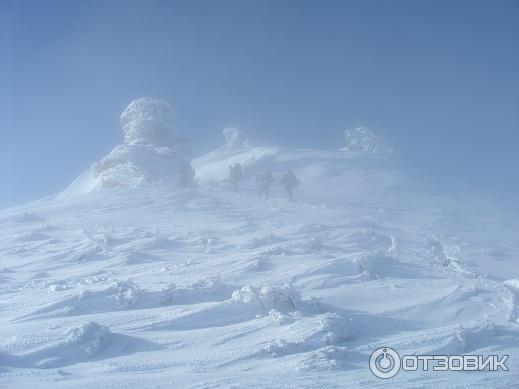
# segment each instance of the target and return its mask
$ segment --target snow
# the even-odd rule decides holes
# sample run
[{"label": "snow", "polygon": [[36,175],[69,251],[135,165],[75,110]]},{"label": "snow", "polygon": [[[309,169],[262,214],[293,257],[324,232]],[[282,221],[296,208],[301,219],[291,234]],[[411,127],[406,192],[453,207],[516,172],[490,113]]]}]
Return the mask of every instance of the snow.
[{"label": "snow", "polygon": [[[61,194],[0,211],[0,388],[221,387],[377,387],[388,383],[395,387],[513,387],[519,379],[519,337],[518,212],[469,196],[428,194],[409,182],[385,152],[345,150],[325,151],[256,144],[234,129],[224,131],[226,145],[193,160],[198,187],[182,187],[175,181],[176,167],[189,160],[184,142],[170,142],[172,111],[164,102],[153,99],[133,102],[123,114],[124,141]],[[374,377],[368,369],[369,353],[381,346],[391,346],[402,354],[509,354],[509,372],[402,372],[387,382]],[[258,197],[256,174],[267,169],[273,171],[275,180],[270,201]],[[286,199],[278,179],[290,168],[300,179],[293,204]],[[226,183],[229,164],[243,165],[245,178],[235,193]]]}]

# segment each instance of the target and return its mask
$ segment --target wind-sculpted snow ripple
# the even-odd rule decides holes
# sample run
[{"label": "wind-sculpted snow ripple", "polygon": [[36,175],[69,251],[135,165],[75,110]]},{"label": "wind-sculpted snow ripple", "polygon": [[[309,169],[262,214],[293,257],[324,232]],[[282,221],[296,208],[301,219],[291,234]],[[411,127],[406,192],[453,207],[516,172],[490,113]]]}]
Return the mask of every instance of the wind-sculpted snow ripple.
[{"label": "wind-sculpted snow ripple", "polygon": [[174,284],[167,284],[157,291],[144,290],[131,281],[113,281],[108,287],[98,290],[84,289],[78,294],[74,296],[50,305],[35,312],[17,319],[19,320],[28,320],[36,317],[41,318],[83,315],[126,310],[146,309],[160,307],[167,305],[181,305],[198,303],[208,301],[220,301],[230,297],[232,288],[220,282],[218,278],[210,277],[185,286],[178,286]]},{"label": "wind-sculpted snow ripple", "polygon": [[[0,352],[0,358],[5,366],[17,367],[56,368],[94,359],[112,358],[119,355],[126,355],[138,351],[147,351],[160,348],[155,344],[145,340],[112,332],[105,326],[92,321],[87,321],[77,326],[69,328],[64,335],[55,340],[49,341],[44,345],[34,350],[18,354]],[[10,347],[15,348],[16,344]]]}]

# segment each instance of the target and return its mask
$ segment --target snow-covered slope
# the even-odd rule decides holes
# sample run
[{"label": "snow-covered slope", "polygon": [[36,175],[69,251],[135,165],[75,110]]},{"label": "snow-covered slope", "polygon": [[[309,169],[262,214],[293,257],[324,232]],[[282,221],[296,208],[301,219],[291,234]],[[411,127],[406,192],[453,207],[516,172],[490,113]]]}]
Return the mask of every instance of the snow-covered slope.
[{"label": "snow-covered slope", "polygon": [[[349,151],[329,152],[256,145],[241,139],[237,130],[226,130],[226,146],[193,161],[200,186],[186,189],[165,180],[92,189],[88,177],[79,178],[71,191],[0,212],[0,388],[117,388],[310,387],[315,388],[376,387],[388,384],[393,387],[513,387],[519,379],[519,333],[518,214],[516,210],[501,211],[496,206],[464,196],[432,196],[410,190],[388,158]],[[391,346],[403,354],[509,354],[509,372],[402,372],[389,381],[378,379],[368,369],[369,353],[381,346]],[[287,202],[278,183],[270,201],[256,195],[253,180],[243,182],[236,194],[224,185],[229,164],[240,162],[248,178],[267,168],[276,176],[291,168],[301,180],[295,203]]]},{"label": "snow-covered slope", "polygon": [[[0,212],[1,299],[0,386],[5,388],[64,387],[257,387],[315,387],[376,386],[382,383],[368,371],[368,354],[380,345],[390,345],[403,353],[496,353],[512,355],[507,373],[401,373],[391,381],[396,386],[476,384],[498,388],[518,381],[517,283],[503,280],[517,278],[517,223],[512,216],[487,220],[452,206],[460,204],[452,199],[439,204],[427,199],[427,210],[416,197],[404,203],[335,200],[330,205],[305,195],[303,187],[296,204],[277,197],[269,201],[242,193],[230,193],[224,188],[173,189],[159,185],[131,189],[98,191],[87,196],[39,201]],[[500,266],[501,273],[485,276],[479,262]],[[492,225],[492,234],[478,235],[477,221]]]}]

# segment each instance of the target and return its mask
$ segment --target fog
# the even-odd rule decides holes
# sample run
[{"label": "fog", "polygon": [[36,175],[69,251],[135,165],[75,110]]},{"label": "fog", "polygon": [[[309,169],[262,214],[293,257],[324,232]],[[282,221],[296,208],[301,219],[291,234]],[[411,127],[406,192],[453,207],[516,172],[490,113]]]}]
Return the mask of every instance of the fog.
[{"label": "fog", "polygon": [[3,0],[0,5],[0,208],[18,204],[61,191],[82,171],[112,149],[122,139],[118,116],[131,100],[144,96],[164,97],[174,108],[176,127],[190,139],[195,158],[221,145],[221,129],[236,125],[257,141],[283,146],[334,150],[343,146],[343,129],[365,126],[376,130],[391,142],[397,160],[410,176],[438,191],[480,194],[495,200],[512,201],[519,193],[517,144],[519,139],[519,3],[512,1],[458,1],[454,2],[376,1],[96,1],[51,1],[39,2]]}]

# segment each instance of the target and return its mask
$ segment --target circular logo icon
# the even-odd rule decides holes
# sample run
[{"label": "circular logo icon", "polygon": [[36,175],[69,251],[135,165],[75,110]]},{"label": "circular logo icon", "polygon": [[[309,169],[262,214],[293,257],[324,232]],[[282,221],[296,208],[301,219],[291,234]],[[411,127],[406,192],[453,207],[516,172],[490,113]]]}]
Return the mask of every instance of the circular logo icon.
[{"label": "circular logo icon", "polygon": [[374,375],[380,378],[385,379],[391,378],[395,376],[400,369],[401,365],[401,360],[399,355],[394,349],[387,347],[382,347],[373,351],[370,357],[369,365],[370,369]]}]

